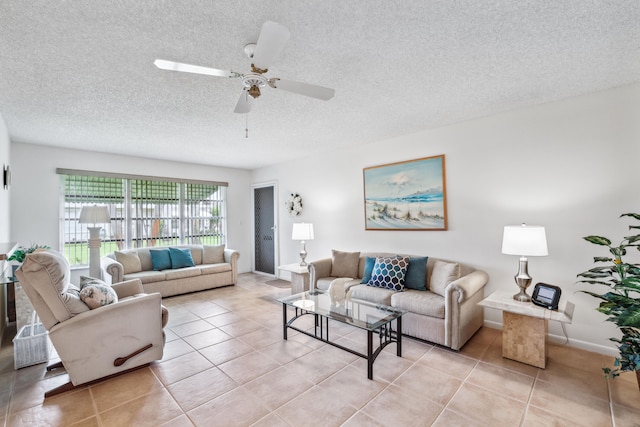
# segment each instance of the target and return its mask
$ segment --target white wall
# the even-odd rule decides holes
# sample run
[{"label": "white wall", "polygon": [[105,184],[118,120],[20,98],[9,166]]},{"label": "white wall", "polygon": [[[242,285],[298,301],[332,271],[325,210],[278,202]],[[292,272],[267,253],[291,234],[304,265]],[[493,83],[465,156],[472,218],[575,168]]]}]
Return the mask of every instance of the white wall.
[{"label": "white wall", "polygon": [[[281,209],[280,224],[280,264],[296,262],[300,244],[290,240],[292,223],[301,221],[314,223],[315,240],[307,242],[308,260],[330,257],[332,248],[348,251],[384,251],[426,255],[469,263],[488,272],[491,277],[485,295],[497,290],[517,291],[513,276],[517,271],[518,257],[501,254],[502,226],[523,223],[546,226],[549,257],[530,257],[529,268],[534,284],[539,281],[561,286],[563,300],[572,300],[576,305],[573,323],[566,328],[572,345],[611,354],[616,353],[608,338],[616,334],[615,326],[604,322],[604,316],[594,310],[597,304],[594,298],[575,292],[588,286],[575,284],[577,274],[591,267],[593,256],[604,256],[603,250],[584,241],[580,237],[592,234],[606,235],[617,241],[626,233],[628,221],[617,219],[624,212],[640,212],[638,161],[640,154],[640,84],[519,111],[476,120],[256,170],[252,178],[254,182],[278,180],[281,205],[292,191],[303,197],[304,211],[300,217],[291,219]],[[362,168],[440,154],[445,154],[449,231],[365,231]],[[488,325],[500,326],[502,313],[487,308],[484,319]],[[550,335],[562,335],[559,325],[550,322]]]},{"label": "white wall", "polygon": [[227,197],[227,226],[228,238],[227,247],[240,251],[239,266],[240,273],[250,271],[251,214],[250,171],[244,170],[138,158],[50,147],[15,142],[11,144],[12,152],[13,185],[11,191],[11,239],[22,244],[36,243],[47,244],[54,248],[59,248],[59,177],[55,172],[57,168],[98,171],[114,173],[132,174],[228,182]]},{"label": "white wall", "polygon": [[[5,191],[3,183],[3,173],[4,169],[7,165],[11,165],[10,156],[10,144],[8,132],[2,116],[0,114],[0,205],[0,243],[6,243],[10,241],[10,189]],[[0,338],[4,331],[5,319],[6,315],[5,308],[5,286],[0,285],[3,289],[0,289]],[[0,261],[0,275],[6,266],[6,261]]]}]

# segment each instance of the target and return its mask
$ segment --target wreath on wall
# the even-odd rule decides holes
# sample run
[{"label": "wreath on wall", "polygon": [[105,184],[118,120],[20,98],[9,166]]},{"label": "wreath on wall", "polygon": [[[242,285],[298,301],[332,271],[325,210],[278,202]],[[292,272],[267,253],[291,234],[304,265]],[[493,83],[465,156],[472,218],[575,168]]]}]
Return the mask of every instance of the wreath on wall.
[{"label": "wreath on wall", "polygon": [[287,211],[291,217],[296,217],[302,213],[302,200],[300,195],[296,193],[292,193],[285,203]]}]

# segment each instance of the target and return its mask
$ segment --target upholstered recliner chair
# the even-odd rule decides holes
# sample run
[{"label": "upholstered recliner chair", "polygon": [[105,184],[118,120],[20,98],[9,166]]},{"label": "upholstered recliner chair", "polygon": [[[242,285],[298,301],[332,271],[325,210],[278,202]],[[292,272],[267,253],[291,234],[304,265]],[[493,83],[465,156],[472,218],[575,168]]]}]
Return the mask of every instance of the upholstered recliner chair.
[{"label": "upholstered recliner chair", "polygon": [[20,283],[44,326],[60,358],[60,363],[52,366],[57,367],[63,366],[69,375],[69,383],[45,393],[46,397],[66,391],[78,386],[123,373],[161,359],[163,355],[164,337],[163,328],[168,319],[168,312],[162,307],[160,293],[145,294],[139,280],[133,280],[110,285],[117,295],[117,302],[91,309],[80,297],[80,290],[70,283],[70,269],[67,261],[62,254],[54,251],[43,251],[30,254],[16,273]]}]

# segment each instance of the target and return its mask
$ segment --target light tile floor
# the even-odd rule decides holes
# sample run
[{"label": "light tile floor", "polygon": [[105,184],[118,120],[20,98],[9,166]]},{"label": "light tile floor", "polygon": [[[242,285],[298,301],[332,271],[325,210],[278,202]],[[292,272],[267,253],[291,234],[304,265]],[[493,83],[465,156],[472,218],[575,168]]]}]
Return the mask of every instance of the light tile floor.
[{"label": "light tile floor", "polygon": [[[640,393],[633,374],[611,381],[604,380],[600,367],[610,364],[610,357],[563,346],[550,346],[548,368],[544,370],[501,358],[501,331],[483,327],[459,353],[408,338],[403,341],[403,358],[396,357],[394,344],[386,348],[374,364],[374,381],[367,380],[365,360],[300,334],[291,333],[288,342],[282,339],[282,307],[275,299],[289,294],[290,290],[266,285],[267,277],[251,274],[241,274],[238,285],[164,299],[170,313],[164,359],[160,362],[128,374],[44,400],[42,392],[67,381],[67,375],[46,373],[44,364],[13,371],[13,352],[10,339],[5,337],[0,352],[0,424],[11,426],[376,426],[640,426]],[[362,350],[367,334],[349,326],[337,324],[331,331],[340,342]]]}]

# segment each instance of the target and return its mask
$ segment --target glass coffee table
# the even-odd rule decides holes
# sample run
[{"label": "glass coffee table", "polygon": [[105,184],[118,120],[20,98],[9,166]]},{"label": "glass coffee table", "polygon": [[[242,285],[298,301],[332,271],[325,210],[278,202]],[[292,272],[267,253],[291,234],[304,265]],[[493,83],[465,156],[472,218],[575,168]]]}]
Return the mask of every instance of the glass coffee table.
[{"label": "glass coffee table", "polygon": [[[396,343],[398,357],[401,357],[402,347],[402,316],[406,311],[387,306],[359,300],[348,300],[340,304],[333,302],[328,292],[315,289],[279,299],[283,307],[283,338],[287,340],[287,330],[291,329],[366,359],[368,363],[368,378],[373,380],[373,363],[384,347],[391,343]],[[329,335],[329,320],[351,325],[367,331],[367,355],[331,341]],[[296,320],[309,314],[315,318],[313,331],[299,328],[293,325]],[[294,316],[289,320],[287,307],[294,307]],[[377,347],[374,351],[374,334],[378,336]]]}]

